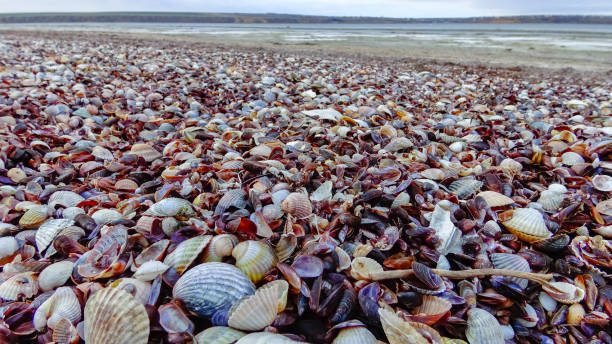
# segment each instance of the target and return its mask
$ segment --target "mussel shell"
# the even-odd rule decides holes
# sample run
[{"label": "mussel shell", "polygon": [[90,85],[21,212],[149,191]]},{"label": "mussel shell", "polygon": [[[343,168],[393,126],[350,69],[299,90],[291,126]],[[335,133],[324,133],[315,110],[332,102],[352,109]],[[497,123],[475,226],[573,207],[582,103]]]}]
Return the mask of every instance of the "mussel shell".
[{"label": "mussel shell", "polygon": [[549,238],[534,242],[533,246],[538,249],[545,252],[552,253],[560,252],[566,248],[570,242],[571,238],[566,234],[557,234]]},{"label": "mussel shell", "polygon": [[424,264],[417,262],[413,262],[412,267],[415,277],[421,281],[428,289],[435,290],[439,289],[443,282],[442,278],[437,274],[430,268]]}]

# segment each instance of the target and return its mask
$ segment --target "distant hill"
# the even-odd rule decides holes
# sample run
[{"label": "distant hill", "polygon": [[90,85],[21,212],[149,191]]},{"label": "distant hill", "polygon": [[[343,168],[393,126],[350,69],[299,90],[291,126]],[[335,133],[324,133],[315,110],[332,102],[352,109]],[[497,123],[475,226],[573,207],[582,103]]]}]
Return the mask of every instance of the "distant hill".
[{"label": "distant hill", "polygon": [[59,23],[82,22],[127,22],[180,23],[264,23],[287,24],[331,24],[335,23],[354,24],[398,24],[421,23],[567,23],[590,24],[612,24],[612,16],[578,15],[540,15],[518,16],[489,17],[451,18],[403,18],[369,17],[321,16],[283,14],[270,13],[262,14],[230,13],[171,12],[67,12],[65,13],[0,13],[0,23]]}]

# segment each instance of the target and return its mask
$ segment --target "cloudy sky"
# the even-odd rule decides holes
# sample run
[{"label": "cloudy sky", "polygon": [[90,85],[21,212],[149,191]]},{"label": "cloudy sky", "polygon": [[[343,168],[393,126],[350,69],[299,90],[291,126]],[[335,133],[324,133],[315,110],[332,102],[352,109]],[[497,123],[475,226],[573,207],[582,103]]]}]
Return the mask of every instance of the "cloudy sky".
[{"label": "cloudy sky", "polygon": [[0,12],[56,12],[79,11],[190,11],[203,12],[280,13],[323,15],[411,17],[446,17],[539,14],[593,14],[612,15],[612,0],[606,0],[20,0],[0,0]]}]

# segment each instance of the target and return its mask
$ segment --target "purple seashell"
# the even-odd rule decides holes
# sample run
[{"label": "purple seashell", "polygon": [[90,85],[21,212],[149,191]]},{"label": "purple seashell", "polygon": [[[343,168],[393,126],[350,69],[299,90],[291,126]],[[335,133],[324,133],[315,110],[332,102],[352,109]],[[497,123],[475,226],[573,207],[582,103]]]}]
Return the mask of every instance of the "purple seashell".
[{"label": "purple seashell", "polygon": [[321,275],[323,271],[323,264],[322,260],[317,257],[311,256],[299,256],[293,261],[292,267],[298,275],[302,278],[312,278],[317,277]]},{"label": "purple seashell", "polygon": [[379,319],[378,312],[378,302],[380,291],[380,285],[376,282],[369,284],[363,288],[359,291],[358,296],[359,303],[364,313],[370,321],[378,323]]}]

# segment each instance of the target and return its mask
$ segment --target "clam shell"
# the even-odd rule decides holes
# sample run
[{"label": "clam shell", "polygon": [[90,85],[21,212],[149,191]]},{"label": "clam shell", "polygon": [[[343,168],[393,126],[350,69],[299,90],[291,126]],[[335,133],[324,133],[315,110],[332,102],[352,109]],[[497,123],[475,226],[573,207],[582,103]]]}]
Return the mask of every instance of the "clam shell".
[{"label": "clam shell", "polygon": [[53,331],[52,337],[52,341],[58,344],[74,344],[78,343],[79,339],[79,335],[77,330],[71,322],[65,318],[61,318],[57,323]]},{"label": "clam shell", "polygon": [[215,327],[210,327],[195,336],[196,342],[199,344],[230,344],[234,343],[241,338],[247,334],[245,333],[228,327],[220,326],[213,326]]},{"label": "clam shell", "polygon": [[66,319],[73,323],[78,322],[81,318],[81,306],[79,301],[71,287],[59,287],[43,304],[39,306],[34,315],[33,321],[35,328],[39,331],[43,331],[47,327],[53,330],[61,319]]},{"label": "clam shell", "polygon": [[77,205],[86,199],[76,193],[71,191],[55,191],[49,198],[48,206],[54,209],[56,205],[60,205],[65,208],[78,206]]},{"label": "clam shell", "polygon": [[117,288],[122,290],[128,293],[134,297],[139,302],[144,305],[148,303],[151,292],[152,287],[150,283],[133,278],[121,278],[114,281],[109,284],[107,288]]},{"label": "clam shell", "polygon": [[500,193],[493,191],[484,191],[477,194],[477,198],[479,196],[483,198],[490,207],[501,207],[513,204],[514,200]]},{"label": "clam shell", "polygon": [[310,200],[314,202],[319,202],[325,200],[330,200],[332,196],[332,189],[333,185],[332,181],[328,180],[321,184],[310,196]]},{"label": "clam shell", "polygon": [[43,291],[47,291],[52,290],[57,287],[63,286],[70,277],[74,266],[73,262],[66,260],[54,263],[45,268],[40,274],[38,278],[39,287]]},{"label": "clam shell", "polygon": [[173,297],[182,301],[189,310],[203,317],[211,317],[215,312],[228,309],[238,300],[245,296],[251,295],[255,293],[255,288],[253,284],[241,270],[230,264],[215,262],[201,264],[189,270],[179,278],[173,289]]},{"label": "clam shell", "polygon": [[442,344],[443,342],[442,338],[435,330],[424,324],[414,322],[406,321],[400,318],[391,310],[381,307],[378,311],[383,329],[390,344],[403,344],[407,343],[416,344]]},{"label": "clam shell", "polygon": [[112,161],[115,159],[111,151],[103,147],[99,146],[96,146],[92,148],[91,154],[96,158],[100,160],[108,161]]},{"label": "clam shell", "polygon": [[8,257],[14,254],[19,248],[19,244],[17,240],[13,237],[8,236],[6,237],[0,237],[0,258],[3,258]]},{"label": "clam shell", "polygon": [[159,261],[152,260],[144,263],[137,269],[133,276],[134,278],[145,281],[150,281],[154,279],[159,275],[164,273],[169,267],[169,266]]},{"label": "clam shell", "polygon": [[19,221],[19,225],[23,227],[28,229],[32,229],[37,227],[43,223],[47,218],[47,206],[38,205],[30,208],[22,215]]},{"label": "clam shell", "polygon": [[298,342],[291,339],[280,334],[273,333],[267,332],[255,332],[247,335],[239,339],[235,344],[305,344],[302,342]]},{"label": "clam shell", "polygon": [[540,196],[537,202],[541,204],[544,209],[548,211],[554,211],[558,209],[564,201],[566,196],[562,193],[554,191],[550,190],[545,190],[541,192]]},{"label": "clam shell", "polygon": [[547,228],[543,216],[537,210],[530,208],[520,208],[512,210],[512,218],[511,218],[502,224],[512,233],[522,240],[530,243],[550,237],[552,235]]},{"label": "clam shell", "polygon": [[[517,271],[527,272],[531,272],[530,266],[526,259],[521,256],[515,254],[503,253],[494,253],[490,255],[491,261],[496,269],[507,269]],[[528,280],[520,278],[512,277],[507,277],[508,280],[518,284],[521,288],[525,289],[528,284]]]},{"label": "clam shell", "polygon": [[239,208],[240,209],[244,208],[247,204],[247,194],[244,190],[240,189],[233,189],[227,191],[219,201],[214,211],[214,215],[220,215],[224,213],[228,209],[231,207]]},{"label": "clam shell", "polygon": [[241,270],[255,283],[262,279],[268,270],[278,263],[278,259],[273,249],[267,244],[261,241],[248,240],[240,243],[233,249],[232,254],[236,261],[236,266]]},{"label": "clam shell", "polygon": [[[565,282],[551,282],[547,285],[542,285],[542,289],[548,293],[553,299],[559,302],[566,304],[570,304],[577,303],[582,301],[585,295],[585,291],[583,289],[579,288],[572,284]],[[549,287],[552,286],[553,288]]]},{"label": "clam shell", "polygon": [[393,153],[394,152],[400,151],[405,149],[410,148],[414,145],[413,144],[408,138],[404,137],[396,137],[391,139],[389,143],[383,148],[385,151]]},{"label": "clam shell", "polygon": [[203,258],[203,262],[221,262],[224,257],[230,256],[234,248],[239,242],[238,238],[234,235],[230,234],[220,234],[213,237],[210,243],[206,249]]},{"label": "clam shell", "polygon": [[15,301],[24,298],[28,299],[34,296],[38,293],[38,284],[35,272],[25,272],[17,274],[0,284],[0,299],[7,301]]},{"label": "clam shell", "polygon": [[268,283],[258,289],[255,294],[244,298],[235,303],[231,308],[228,314],[228,325],[233,328],[246,331],[255,331],[260,330],[272,324],[277,315],[285,309],[289,285],[285,280],[277,280]]},{"label": "clam shell", "polygon": [[437,203],[431,215],[431,219],[429,225],[432,228],[436,231],[436,235],[440,243],[436,250],[444,255],[461,239],[461,233],[455,226],[451,220],[450,215],[451,215],[450,210],[452,205],[448,200],[444,200]]},{"label": "clam shell", "polygon": [[147,162],[151,162],[163,156],[162,154],[148,144],[140,143],[133,145],[130,151],[131,154],[141,157]]},{"label": "clam shell", "polygon": [[213,236],[208,235],[204,235],[191,238],[180,243],[171,253],[166,256],[163,263],[170,267],[174,268],[181,275],[196,259],[210,242]]},{"label": "clam shell", "polygon": [[337,336],[333,340],[332,344],[376,344],[378,343],[375,336],[364,326],[354,326],[346,328],[340,330]]},{"label": "clam shell", "polygon": [[179,216],[184,217],[188,217],[195,216],[196,214],[192,207],[191,203],[187,200],[179,198],[169,197],[171,198],[165,198],[154,204],[143,214],[146,215],[161,217]]},{"label": "clam shell", "polygon": [[284,262],[285,260],[289,259],[296,248],[298,243],[297,242],[297,238],[292,232],[287,234],[283,234],[277,244],[275,250],[277,256],[280,262]]},{"label": "clam shell", "polygon": [[585,163],[585,160],[580,154],[570,151],[564,153],[561,157],[563,164],[571,167],[572,166],[579,164]]},{"label": "clam shell", "polygon": [[439,289],[443,282],[441,277],[437,274],[429,267],[421,263],[417,262],[413,262],[412,267],[415,277],[419,280],[428,288],[432,290],[436,290]]},{"label": "clam shell", "polygon": [[95,223],[99,225],[109,223],[116,220],[120,219],[124,216],[121,213],[114,209],[101,209],[94,212],[91,216],[91,217],[95,222]]},{"label": "clam shell", "polygon": [[429,295],[422,295],[422,304],[413,309],[413,314],[415,315],[409,316],[411,320],[420,322],[431,326],[436,323],[449,312],[452,307],[452,303],[443,298],[437,296]]},{"label": "clam shell", "polygon": [[450,184],[448,188],[450,192],[456,194],[458,198],[463,199],[467,198],[482,187],[483,183],[477,180],[473,179],[466,178],[457,180]]},{"label": "clam shell", "polygon": [[174,302],[170,302],[159,307],[158,310],[159,318],[159,322],[162,328],[168,333],[192,333],[194,328],[194,324],[187,316],[183,310]]},{"label": "clam shell", "polygon": [[596,206],[596,210],[601,214],[603,215],[612,216],[612,199],[610,199],[603,201],[599,202]]},{"label": "clam shell", "polygon": [[161,221],[159,218],[148,216],[141,216],[138,220],[136,224],[135,228],[138,233],[141,233],[147,235],[147,234],[151,234],[156,231],[155,230],[156,228],[161,229]]},{"label": "clam shell", "polygon": [[358,257],[352,260],[351,267],[350,276],[358,280],[367,280],[370,278],[370,274],[376,272],[382,272],[383,268],[378,262],[373,259],[365,257]]},{"label": "clam shell", "polygon": [[523,167],[522,167],[521,163],[518,162],[510,158],[506,158],[501,162],[499,166],[502,171],[507,174],[511,176],[517,175],[521,172]]},{"label": "clam shell", "polygon": [[142,251],[134,260],[134,266],[138,267],[148,261],[155,260],[160,260],[163,256],[165,254],[166,250],[170,243],[169,239],[163,239],[149,246]]},{"label": "clam shell", "polygon": [[117,181],[114,186],[115,190],[130,192],[134,192],[138,187],[138,184],[134,181],[130,179],[124,179]]},{"label": "clam shell", "polygon": [[80,214],[85,214],[85,212],[82,208],[74,207],[69,207],[62,210],[62,218],[66,219],[70,219],[74,220],[75,217]]},{"label": "clam shell", "polygon": [[281,203],[281,209],[286,213],[294,216],[297,218],[303,218],[309,216],[312,212],[312,205],[306,194],[296,193],[295,192],[288,195]]},{"label": "clam shell", "polygon": [[74,220],[64,219],[49,219],[40,226],[36,232],[35,239],[38,252],[43,252],[49,245],[60,231],[74,224]]},{"label": "clam shell", "polygon": [[470,344],[504,344],[504,338],[501,326],[495,317],[487,311],[477,308],[473,308],[468,311],[467,327],[465,334],[467,339]]},{"label": "clam shell", "polygon": [[125,291],[119,288],[106,288],[92,295],[85,305],[84,316],[84,340],[89,344],[101,344],[105,343],[128,344],[147,344],[150,330],[150,325],[148,316],[145,307],[140,303],[131,295]]},{"label": "clam shell", "polygon": [[594,177],[593,176],[592,182],[594,187],[598,190],[604,192],[608,192],[612,191],[612,177],[611,177],[607,175],[598,175]]}]

